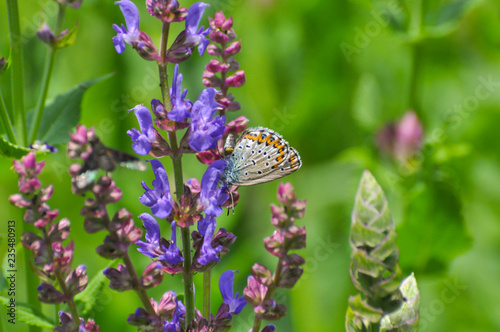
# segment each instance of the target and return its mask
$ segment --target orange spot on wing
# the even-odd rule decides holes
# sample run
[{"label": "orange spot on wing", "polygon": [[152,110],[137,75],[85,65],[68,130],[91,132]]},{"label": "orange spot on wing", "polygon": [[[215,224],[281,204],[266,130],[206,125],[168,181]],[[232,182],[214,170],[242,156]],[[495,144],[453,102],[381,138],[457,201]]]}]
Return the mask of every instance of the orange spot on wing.
[{"label": "orange spot on wing", "polygon": [[258,139],[259,143],[263,143],[267,141],[268,140],[270,135],[264,136],[263,134],[265,133],[261,132],[260,131],[259,140]]},{"label": "orange spot on wing", "polygon": [[254,141],[258,138],[254,135],[249,133],[249,134],[246,135],[245,138],[254,140]]},{"label": "orange spot on wing", "polygon": [[273,135],[269,135],[268,139],[266,143],[268,145],[274,145],[278,143],[279,142],[279,138],[277,138],[273,141],[271,141],[271,136]]}]

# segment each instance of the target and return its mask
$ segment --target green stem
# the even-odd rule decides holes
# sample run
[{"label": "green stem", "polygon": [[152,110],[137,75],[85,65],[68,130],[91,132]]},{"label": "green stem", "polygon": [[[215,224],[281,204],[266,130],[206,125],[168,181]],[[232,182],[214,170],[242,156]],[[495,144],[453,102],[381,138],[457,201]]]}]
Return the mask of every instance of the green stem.
[{"label": "green stem", "polygon": [[143,305],[148,312],[153,315],[157,315],[156,314],[147,294],[143,287],[141,286],[139,278],[135,270],[128,254],[128,251],[122,258],[122,259],[126,267],[129,274],[132,278],[134,286],[134,290],[140,299]]},{"label": "green stem", "polygon": [[418,76],[421,66],[421,45],[417,44],[412,44],[411,47],[412,47],[411,51],[412,55],[412,67],[410,75],[409,98],[408,104],[409,108],[415,111],[417,115],[420,115],[420,109],[418,99]]},{"label": "green stem", "polygon": [[[34,142],[36,138],[41,121],[49,88],[57,51],[57,48],[54,46],[49,46],[46,57],[43,77],[41,90],[35,108],[35,112],[29,136],[30,142]],[[57,20],[56,25],[54,32],[57,35],[61,29],[64,17],[66,5],[62,4],[59,4],[59,8]]]},{"label": "green stem", "polygon": [[[66,304],[67,304],[72,316],[73,321],[78,327],[80,324],[80,319],[74,300],[73,295],[71,295],[65,283],[65,279],[62,274],[60,269],[60,265],[58,264],[56,270],[55,268],[54,274],[58,283],[62,293],[66,296]],[[43,228],[42,231],[43,237],[47,245],[47,249],[50,257],[54,257],[52,249],[52,243],[45,228]],[[37,219],[41,217],[37,212]],[[35,211],[39,210],[37,206]]]},{"label": "green stem", "polygon": [[210,323],[210,318],[211,310],[210,306],[211,304],[211,270],[209,270],[203,273],[203,315]]},{"label": "green stem", "polygon": [[[152,315],[156,315],[156,314],[147,294],[145,290],[141,285],[140,280],[131,260],[128,254],[128,248],[127,250],[122,258],[122,260],[129,274],[132,278],[133,289],[136,293],[140,299],[146,311]],[[116,236],[110,228],[111,224],[111,220],[107,211],[105,204],[101,202],[100,209],[101,211],[105,211],[103,218],[105,224],[111,236]],[[96,200],[100,199],[95,195]]]},{"label": "green stem", "polygon": [[409,96],[408,107],[416,112],[417,115],[421,116],[420,108],[418,104],[418,76],[421,69],[421,52],[422,32],[421,34],[422,26],[422,0],[414,0],[411,6],[411,13],[409,29],[408,33],[410,42],[412,61],[412,66],[410,76]]},{"label": "green stem", "polygon": [[181,232],[183,248],[184,262],[184,284],[186,315],[186,325],[185,327],[186,331],[189,324],[194,318],[194,292],[193,275],[191,269],[191,253],[190,232],[189,227],[182,227]]},{"label": "green stem", "polygon": [[[31,271],[30,264],[30,250],[23,250],[22,254],[24,262],[24,267],[26,282],[26,302],[34,307],[39,310],[41,310],[42,306],[40,301],[38,299],[38,293],[37,289],[40,281]],[[20,230],[19,234],[30,232],[35,233],[38,231],[32,224],[22,222],[18,224],[20,225]],[[42,328],[31,325],[29,327],[29,332],[38,332],[42,331]],[[24,216],[20,216],[17,220],[24,220]]]},{"label": "green stem", "polygon": [[64,278],[62,277],[61,273],[58,269],[55,273],[56,278],[61,288],[62,293],[66,295],[67,298],[66,303],[67,304],[72,316],[73,321],[78,327],[80,324],[80,319],[76,306],[74,302],[73,296],[71,296],[65,284]]},{"label": "green stem", "polygon": [[[280,280],[283,267],[283,258],[279,258],[278,264],[274,274],[273,282],[269,285],[266,294],[262,303],[266,303],[269,299],[270,300],[273,294],[277,287],[278,281]],[[255,316],[254,323],[252,328],[252,332],[256,332],[260,331],[261,319],[256,317]],[[285,253],[288,253],[290,245],[289,239],[285,238],[283,247]]]},{"label": "green stem", "polygon": [[27,137],[24,104],[24,76],[23,59],[22,42],[19,19],[19,13],[17,0],[7,0],[7,6],[9,25],[9,33],[11,45],[11,66],[12,70],[11,74],[12,86],[12,104],[15,118],[16,132],[19,144],[23,146],[27,146]]},{"label": "green stem", "polygon": [[[225,82],[227,78],[227,73],[226,71],[222,71],[221,74],[221,81],[223,85],[223,87],[221,93],[223,97],[227,97],[228,88],[225,84]],[[222,53],[222,63],[227,63],[228,56],[225,55],[226,43],[221,43]],[[220,110],[219,115],[221,116],[225,116],[226,111],[226,107],[224,107]]]},{"label": "green stem", "polygon": [[15,136],[8,112],[7,111],[2,92],[0,91],[0,114],[4,128],[7,134],[7,136],[10,142],[17,145],[17,141]]},{"label": "green stem", "polygon": [[[189,227],[181,227],[181,236],[183,249],[184,267],[184,292],[186,313],[185,322],[185,330],[194,318],[194,310],[195,306],[193,276],[191,268],[192,263],[191,258],[191,240]],[[169,92],[168,78],[166,57],[169,28],[169,23],[164,22],[162,28],[162,33],[160,51],[161,60],[158,65],[161,91],[162,95],[163,103],[167,112],[171,110],[172,108]],[[170,142],[170,146],[172,150],[172,158],[177,202],[183,194],[184,187],[182,169],[182,156],[179,152],[176,133],[168,131],[168,137]]]}]

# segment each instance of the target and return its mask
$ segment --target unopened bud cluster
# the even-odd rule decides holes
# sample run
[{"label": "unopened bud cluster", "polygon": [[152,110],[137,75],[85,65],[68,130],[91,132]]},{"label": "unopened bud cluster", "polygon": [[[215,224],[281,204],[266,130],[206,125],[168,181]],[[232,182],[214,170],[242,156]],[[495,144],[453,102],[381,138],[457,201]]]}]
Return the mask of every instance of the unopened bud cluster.
[{"label": "unopened bud cluster", "polygon": [[304,258],[289,251],[305,248],[306,242],[306,232],[305,227],[299,227],[295,225],[295,220],[303,217],[305,212],[306,201],[302,200],[298,200],[291,183],[279,184],[278,195],[278,199],[282,206],[271,205],[272,216],[271,221],[273,225],[276,229],[272,235],[264,240],[265,248],[270,254],[279,258],[278,265],[274,273],[261,264],[255,264],[252,268],[252,274],[248,279],[248,284],[244,291],[245,300],[254,308],[254,312],[256,319],[273,320],[277,320],[284,316],[287,308],[272,298],[273,293],[276,288],[292,288],[299,279],[303,272],[302,266],[305,262]]},{"label": "unopened bud cluster", "polygon": [[235,41],[236,36],[233,27],[233,22],[232,17],[226,19],[222,12],[217,12],[214,18],[209,19],[210,26],[212,29],[209,36],[213,43],[207,47],[207,52],[217,58],[212,60],[206,65],[202,81],[205,86],[219,89],[221,93],[217,95],[216,100],[224,107],[220,114],[224,114],[226,110],[239,110],[241,106],[227,90],[231,87],[241,87],[246,81],[244,70],[239,70],[240,66],[233,56],[237,54],[241,51],[241,40]]},{"label": "unopened bud cluster", "polygon": [[[42,187],[38,177],[44,166],[45,162],[36,162],[35,152],[31,151],[20,160],[13,160],[13,167],[19,178],[18,184],[20,192],[9,197],[10,202],[16,206],[26,210],[24,221],[35,226],[40,231],[40,235],[30,232],[22,234],[21,239],[22,245],[33,252],[33,263],[32,268],[37,277],[43,281],[38,288],[38,298],[42,303],[59,304],[65,302],[72,302],[75,295],[81,292],[86,288],[88,281],[85,265],[79,265],[76,269],[71,270],[74,246],[72,241],[65,245],[62,243],[68,238],[70,230],[70,223],[68,219],[64,218],[57,222],[54,221],[58,215],[58,210],[51,210],[47,202],[53,194],[53,185]],[[99,329],[91,319],[87,322],[81,320],[81,331],[96,331]],[[61,311],[60,315],[62,324],[65,317],[72,316]],[[61,327],[56,327],[56,331],[67,331]],[[55,281],[60,284],[58,288],[54,285]]]}]

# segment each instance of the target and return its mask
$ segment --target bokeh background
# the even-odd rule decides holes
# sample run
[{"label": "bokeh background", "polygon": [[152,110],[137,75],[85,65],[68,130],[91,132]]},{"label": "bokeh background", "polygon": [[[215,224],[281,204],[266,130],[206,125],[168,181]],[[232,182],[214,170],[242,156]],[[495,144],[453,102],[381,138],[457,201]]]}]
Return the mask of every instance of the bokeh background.
[{"label": "bokeh background", "polygon": [[[405,274],[415,273],[421,293],[421,331],[500,331],[500,115],[500,3],[495,1],[453,0],[374,1],[225,0],[211,1],[203,22],[218,9],[234,19],[234,28],[243,48],[237,59],[246,73],[247,83],[233,92],[243,109],[228,115],[229,121],[244,114],[253,126],[266,126],[280,132],[301,154],[304,167],[284,180],[293,183],[299,198],[308,200],[305,218],[298,222],[307,227],[307,248],[300,253],[307,259],[303,277],[292,291],[278,292],[278,298],[289,307],[286,317],[276,324],[279,331],[343,331],[348,296],[356,294],[349,277],[350,248],[349,243],[350,215],[358,182],[364,168],[371,170],[387,194],[399,235],[400,263]],[[86,80],[114,72],[114,76],[90,88],[83,99],[81,123],[93,127],[106,145],[133,153],[126,130],[137,126],[136,118],[126,110],[160,96],[156,63],[143,61],[129,46],[121,56],[114,51],[112,23],[123,23],[123,16],[112,0],[85,0],[80,10],[68,8],[64,26],[69,28],[78,20],[78,36],[75,45],[58,53],[49,97],[53,97]],[[277,181],[240,189],[241,198],[234,215],[222,215],[217,222],[239,237],[236,243],[213,272],[214,303],[220,303],[216,279],[226,269],[239,270],[234,290],[243,290],[252,265],[258,262],[274,268],[277,261],[265,251],[262,239],[271,234],[269,203],[276,203]],[[90,278],[109,264],[95,253],[105,234],[85,234],[79,212],[85,198],[72,195],[65,147],[60,145],[58,153],[44,157],[47,163],[41,178],[45,184],[54,183],[55,189],[50,205],[72,221],[71,237],[75,243],[74,264],[86,264]],[[19,1],[24,44],[27,107],[34,107],[40,83],[46,47],[34,37],[42,16],[52,25],[55,19],[54,1]],[[380,149],[375,138],[385,124],[400,120],[409,109],[414,110],[424,127],[424,145],[406,161]],[[140,304],[135,294],[105,290],[92,314],[103,331],[135,331],[125,320]],[[8,219],[22,220],[22,213],[8,203],[8,195],[17,192],[17,180],[9,159],[0,158],[0,256],[4,257],[6,224]],[[152,174],[119,169],[112,175],[124,194],[119,206],[125,206],[136,216],[148,210],[139,204],[140,181],[151,182]],[[180,66],[190,100],[195,99],[203,88],[200,75],[211,57],[195,54]],[[140,28],[159,43],[161,23],[147,14],[143,1],[134,0],[141,12]],[[0,53],[7,58],[9,51],[6,7],[4,1],[0,5]],[[184,157],[184,178],[201,177],[205,168],[192,156]],[[165,290],[183,291],[178,277],[166,277],[163,284],[148,293],[158,299]],[[235,318],[235,331],[248,331],[253,318],[250,306]],[[1,316],[6,331],[26,331],[24,323],[5,324],[3,308]],[[144,268],[149,261],[133,252],[133,261]],[[8,76],[0,78],[4,95],[8,95]],[[173,25],[172,37],[185,26]],[[20,278],[18,302],[24,297]],[[418,4],[422,4],[421,25],[418,19]],[[197,289],[201,289],[201,275],[196,276]],[[164,159],[167,171],[171,171],[170,160]],[[189,6],[192,1],[180,1],[182,6]]]}]

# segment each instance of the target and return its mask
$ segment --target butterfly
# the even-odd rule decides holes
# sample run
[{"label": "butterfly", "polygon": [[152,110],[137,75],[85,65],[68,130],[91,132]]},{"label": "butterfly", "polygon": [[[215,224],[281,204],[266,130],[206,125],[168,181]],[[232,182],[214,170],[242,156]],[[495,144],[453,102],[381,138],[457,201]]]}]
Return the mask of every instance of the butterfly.
[{"label": "butterfly", "polygon": [[220,181],[224,184],[239,186],[248,186],[267,182],[284,177],[298,170],[302,164],[299,154],[295,149],[289,146],[288,142],[283,139],[281,135],[270,129],[259,127],[246,129],[237,140],[230,134],[226,140],[224,148],[225,158],[227,164],[222,173]]},{"label": "butterfly", "polygon": [[135,157],[124,152],[107,147],[103,144],[97,136],[90,139],[90,146],[92,147],[92,151],[85,161],[83,166],[80,171],[79,175],[76,176],[75,185],[80,189],[84,188],[93,182],[97,177],[97,172],[99,168],[107,172],[111,172],[115,169],[117,164],[122,167],[135,170],[145,171],[147,167],[146,163]]}]

